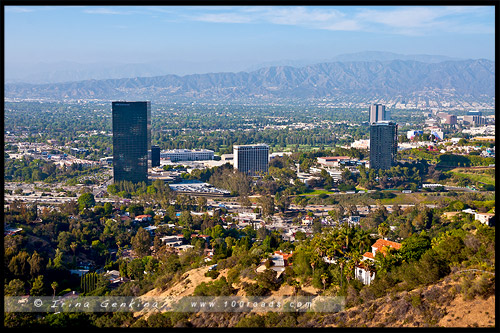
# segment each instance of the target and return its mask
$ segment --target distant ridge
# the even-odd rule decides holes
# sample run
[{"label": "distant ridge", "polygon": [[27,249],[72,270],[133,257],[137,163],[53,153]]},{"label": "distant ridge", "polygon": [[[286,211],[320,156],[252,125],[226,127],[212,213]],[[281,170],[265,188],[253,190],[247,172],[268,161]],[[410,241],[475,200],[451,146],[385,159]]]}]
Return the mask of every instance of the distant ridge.
[{"label": "distant ridge", "polygon": [[170,100],[181,99],[277,99],[348,99],[365,98],[376,99],[383,98],[387,99],[396,98],[404,99],[419,98],[456,98],[469,101],[493,101],[495,94],[495,66],[493,61],[483,59],[475,60],[446,61],[434,63],[411,60],[331,62],[312,65],[297,68],[289,66],[276,66],[264,68],[252,72],[195,74],[183,76],[171,75],[117,79],[91,80],[53,84],[5,84],[5,98],[66,100],[71,99],[99,99],[103,100],[122,99]]},{"label": "distant ridge", "polygon": [[112,79],[136,77],[148,77],[172,74],[179,75],[199,74],[219,72],[251,72],[265,67],[282,66],[302,67],[321,63],[343,61],[380,61],[403,60],[412,60],[432,63],[453,60],[465,60],[438,55],[407,55],[381,51],[365,51],[356,53],[342,54],[331,58],[317,59],[287,60],[271,61],[250,65],[236,59],[230,62],[221,60],[195,62],[182,60],[161,60],[138,63],[123,63],[109,62],[81,63],[66,61],[49,63],[23,64],[6,63],[5,70],[5,83],[29,83],[38,84],[80,81],[92,79]]}]

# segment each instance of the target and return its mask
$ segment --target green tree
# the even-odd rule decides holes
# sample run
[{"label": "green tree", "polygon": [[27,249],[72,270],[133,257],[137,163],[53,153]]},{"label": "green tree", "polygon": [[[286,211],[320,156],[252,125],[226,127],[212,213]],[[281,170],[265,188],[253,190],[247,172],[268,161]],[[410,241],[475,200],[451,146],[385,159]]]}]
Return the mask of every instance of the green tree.
[{"label": "green tree", "polygon": [[9,285],[4,285],[4,295],[7,296],[21,296],[25,295],[25,282],[19,279],[13,279],[7,284]]},{"label": "green tree", "polygon": [[268,217],[273,215],[275,212],[275,206],[274,197],[269,195],[259,197],[258,202],[261,207],[263,215]]},{"label": "green tree", "polygon": [[57,282],[55,281],[54,280],[51,284],[51,288],[53,289],[53,295],[55,298],[56,290],[58,287],[59,286]]},{"label": "green tree", "polygon": [[43,257],[39,255],[37,251],[34,251],[34,252],[28,262],[29,262],[30,268],[30,274],[32,278],[34,278],[44,271],[44,261]]},{"label": "green tree", "polygon": [[18,253],[18,254],[11,258],[11,259],[8,266],[9,270],[15,277],[24,278],[29,274],[30,274],[29,259],[29,255],[26,251],[22,251]]},{"label": "green tree", "polygon": [[96,202],[93,194],[89,192],[81,194],[77,201],[79,206],[80,211],[84,210],[86,208],[90,208],[94,206]]},{"label": "green tree", "polygon": [[33,296],[43,296],[44,294],[44,288],[43,275],[39,275],[35,280],[30,291],[30,295]]},{"label": "green tree", "polygon": [[179,225],[189,228],[192,228],[193,226],[193,219],[191,213],[188,211],[183,211],[180,216],[179,219]]},{"label": "green tree", "polygon": [[149,232],[144,229],[145,228],[140,227],[137,232],[135,236],[133,237],[131,242],[132,246],[132,247],[139,257],[140,256],[145,256],[150,254],[151,238]]},{"label": "green tree", "polygon": [[386,223],[384,222],[380,224],[377,229],[379,235],[383,238],[385,238],[389,232],[390,230],[389,225]]}]

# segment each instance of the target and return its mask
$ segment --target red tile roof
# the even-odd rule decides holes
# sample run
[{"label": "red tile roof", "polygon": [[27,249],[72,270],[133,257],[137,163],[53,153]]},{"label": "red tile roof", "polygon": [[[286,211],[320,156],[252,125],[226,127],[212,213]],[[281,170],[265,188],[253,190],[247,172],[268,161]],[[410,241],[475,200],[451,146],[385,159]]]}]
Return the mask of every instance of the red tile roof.
[{"label": "red tile roof", "polygon": [[[385,256],[386,254],[384,248],[394,248],[398,251],[400,249],[402,244],[382,239],[378,239],[372,246],[375,250],[376,252],[380,251]],[[375,259],[375,257],[372,252],[367,252],[363,254],[363,257],[365,257],[369,259]]]},{"label": "red tile roof", "polygon": [[378,250],[381,250],[383,246],[387,247],[391,247],[397,249],[395,250],[399,250],[400,249],[402,244],[386,240],[382,239],[379,239],[371,246],[374,247]]},{"label": "red tile roof", "polygon": [[147,214],[149,215],[137,215],[136,218],[141,218],[139,219],[147,218],[151,218],[151,215]]},{"label": "red tile roof", "polygon": [[282,255],[284,260],[288,260],[291,256],[292,258],[293,253],[285,253],[279,250],[280,251],[277,251],[273,252],[277,255]]},{"label": "red tile roof", "polygon": [[367,252],[363,254],[363,257],[366,257],[370,259],[374,259],[373,253],[371,252]]}]

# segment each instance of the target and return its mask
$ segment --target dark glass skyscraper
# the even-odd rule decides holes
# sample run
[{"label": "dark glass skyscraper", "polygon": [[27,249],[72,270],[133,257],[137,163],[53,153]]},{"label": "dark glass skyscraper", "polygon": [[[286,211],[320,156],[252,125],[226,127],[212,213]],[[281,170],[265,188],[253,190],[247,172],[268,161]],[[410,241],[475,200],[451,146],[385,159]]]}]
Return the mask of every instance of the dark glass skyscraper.
[{"label": "dark glass skyscraper", "polygon": [[370,168],[377,169],[389,169],[396,164],[397,148],[397,124],[390,121],[380,121],[370,125]]},{"label": "dark glass skyscraper", "polygon": [[151,165],[152,167],[156,167],[160,166],[160,147],[156,145],[152,145],[154,146],[151,146]]},{"label": "dark glass skyscraper", "polygon": [[151,109],[149,101],[139,102],[133,102],[117,101],[112,103],[113,141],[113,166],[114,182],[123,181],[129,181],[134,183],[143,182],[147,183],[148,169],[148,155],[151,145]]}]

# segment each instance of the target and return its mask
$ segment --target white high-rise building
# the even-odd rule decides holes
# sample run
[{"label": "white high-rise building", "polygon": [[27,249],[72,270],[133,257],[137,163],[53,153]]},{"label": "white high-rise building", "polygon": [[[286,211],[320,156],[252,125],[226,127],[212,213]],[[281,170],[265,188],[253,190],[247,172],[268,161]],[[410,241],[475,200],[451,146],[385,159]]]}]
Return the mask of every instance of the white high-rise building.
[{"label": "white high-rise building", "polygon": [[374,104],[370,106],[370,113],[369,111],[370,118],[369,120],[370,124],[375,123],[381,121],[385,121],[390,120],[390,113],[383,104]]}]

